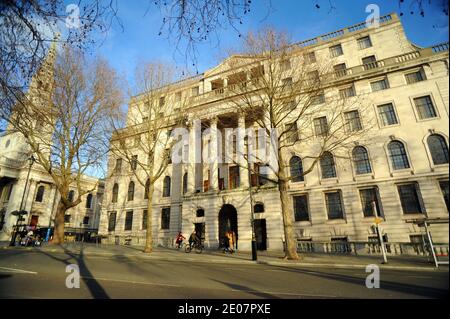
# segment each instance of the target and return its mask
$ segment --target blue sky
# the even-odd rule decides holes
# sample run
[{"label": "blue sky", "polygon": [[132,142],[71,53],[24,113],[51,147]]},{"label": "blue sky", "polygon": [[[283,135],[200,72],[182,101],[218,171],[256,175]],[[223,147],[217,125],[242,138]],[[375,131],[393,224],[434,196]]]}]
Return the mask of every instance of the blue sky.
[{"label": "blue sky", "polygon": [[[434,5],[430,5],[425,1],[425,17],[421,17],[417,12],[411,16],[409,5],[414,0],[406,0],[407,6],[399,7],[398,1],[394,0],[383,1],[339,0],[331,0],[335,8],[330,11],[329,0],[253,0],[250,14],[245,17],[239,30],[243,35],[249,30],[256,30],[268,25],[289,33],[295,42],[310,38],[364,21],[367,17],[366,6],[371,3],[378,4],[382,15],[392,12],[400,13],[401,9],[405,13],[401,18],[408,38],[414,43],[420,46],[427,46],[448,41],[448,18]],[[123,30],[118,24],[114,24],[101,45],[96,51],[107,59],[128,81],[132,82],[135,68],[141,61],[157,61],[174,62],[182,67],[186,66],[186,60],[183,55],[175,53],[174,44],[169,41],[166,36],[158,36],[162,20],[162,15],[152,1],[143,0],[133,1],[118,0],[118,14],[123,26]],[[216,65],[224,55],[227,49],[238,46],[240,39],[236,31],[229,28],[219,31],[218,35],[220,42],[208,42],[198,47],[198,63],[195,68],[189,63],[192,72],[202,72]],[[316,3],[320,5],[320,9],[315,8]]]}]

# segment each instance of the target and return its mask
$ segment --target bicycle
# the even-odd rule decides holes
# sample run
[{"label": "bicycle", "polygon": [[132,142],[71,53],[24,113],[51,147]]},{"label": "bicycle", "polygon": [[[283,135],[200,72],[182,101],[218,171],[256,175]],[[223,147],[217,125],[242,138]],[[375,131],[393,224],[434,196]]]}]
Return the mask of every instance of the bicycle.
[{"label": "bicycle", "polygon": [[202,243],[196,243],[198,242],[194,243],[193,243],[192,247],[188,244],[185,245],[185,252],[188,253],[189,253],[194,249],[197,254],[201,254],[204,247]]}]

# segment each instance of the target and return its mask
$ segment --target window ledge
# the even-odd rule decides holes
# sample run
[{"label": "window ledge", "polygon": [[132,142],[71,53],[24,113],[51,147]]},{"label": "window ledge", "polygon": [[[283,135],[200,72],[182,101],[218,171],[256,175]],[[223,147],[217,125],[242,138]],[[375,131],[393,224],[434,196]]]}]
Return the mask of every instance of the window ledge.
[{"label": "window ledge", "polygon": [[339,179],[337,178],[321,178],[320,181],[321,186],[323,184],[330,184],[339,183]]},{"label": "window ledge", "polygon": [[310,221],[297,221],[295,222],[297,226],[312,226],[312,222]]},{"label": "window ledge", "polygon": [[345,224],[347,223],[346,219],[341,218],[339,219],[327,219],[326,223],[329,224]]},{"label": "window ledge", "polygon": [[404,169],[392,171],[390,172],[390,176],[392,177],[401,176],[414,175],[414,170],[410,168],[406,169]]}]

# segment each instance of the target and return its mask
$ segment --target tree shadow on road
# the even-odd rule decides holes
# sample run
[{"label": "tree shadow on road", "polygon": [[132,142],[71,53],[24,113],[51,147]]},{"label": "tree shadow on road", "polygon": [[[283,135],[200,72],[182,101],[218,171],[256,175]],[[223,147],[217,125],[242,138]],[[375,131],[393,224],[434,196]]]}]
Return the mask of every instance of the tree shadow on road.
[{"label": "tree shadow on road", "polygon": [[246,286],[240,285],[233,283],[225,282],[217,279],[211,278],[211,280],[222,284],[232,289],[237,290],[240,292],[249,293],[261,298],[270,299],[280,299],[280,298],[274,295],[267,293],[258,291],[254,289],[252,289]]}]

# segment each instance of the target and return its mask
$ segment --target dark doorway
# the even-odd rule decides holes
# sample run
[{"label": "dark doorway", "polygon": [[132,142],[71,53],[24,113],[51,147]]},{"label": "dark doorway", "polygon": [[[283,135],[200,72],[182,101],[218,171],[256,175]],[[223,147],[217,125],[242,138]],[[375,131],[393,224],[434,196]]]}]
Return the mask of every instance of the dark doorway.
[{"label": "dark doorway", "polygon": [[205,240],[205,223],[195,223],[195,230],[197,234],[201,240],[203,244]]},{"label": "dark doorway", "polygon": [[266,250],[267,248],[267,243],[266,224],[266,220],[264,219],[255,219],[254,222],[255,230],[255,234],[257,246],[257,250]]},{"label": "dark doorway", "polygon": [[237,212],[233,205],[225,204],[221,209],[219,213],[219,247],[223,247],[223,245],[226,231],[233,231],[236,236],[236,249],[237,247],[238,237],[238,233]]}]

